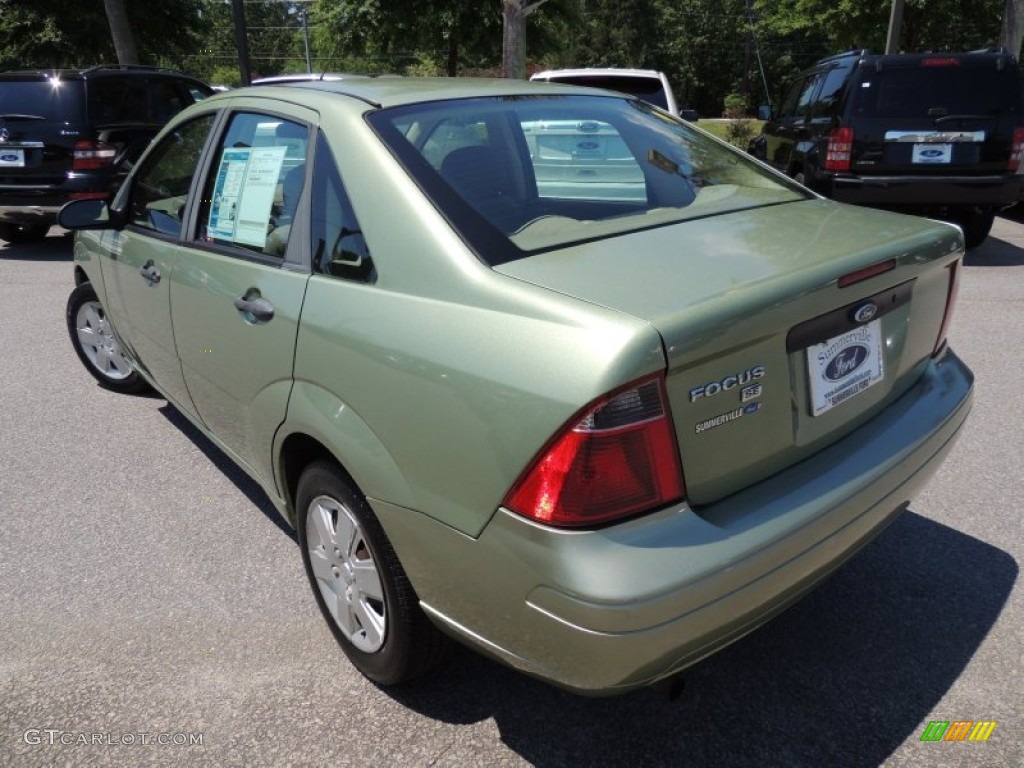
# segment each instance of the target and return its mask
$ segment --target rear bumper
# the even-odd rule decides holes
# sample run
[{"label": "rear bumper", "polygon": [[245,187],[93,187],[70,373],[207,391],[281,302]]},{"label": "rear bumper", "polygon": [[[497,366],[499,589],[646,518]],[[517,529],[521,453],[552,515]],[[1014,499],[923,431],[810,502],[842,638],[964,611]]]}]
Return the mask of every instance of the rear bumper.
[{"label": "rear bumper", "polygon": [[815,456],[763,482],[697,511],[684,504],[619,525],[595,531],[560,531],[538,526],[502,508],[477,540],[465,537],[419,514],[372,502],[430,617],[446,631],[521,670],[578,693],[611,694],[646,685],[676,673],[748,633],[797,600],[877,534],[902,511],[949,451],[969,412],[972,401],[973,375],[951,351],[939,362],[931,362],[918,384],[872,421]]},{"label": "rear bumper", "polygon": [[1018,203],[1024,193],[1023,177],[1006,175],[969,177],[963,176],[849,176],[837,175],[819,180],[818,188],[824,189],[829,197],[844,202],[857,204],[914,207],[930,207],[951,205],[1002,208]]},{"label": "rear bumper", "polygon": [[62,206],[71,200],[86,196],[111,195],[116,189],[116,179],[108,173],[99,174],[85,173],[69,173],[60,184],[0,184],[0,222],[25,224],[44,223],[56,224],[57,214]]}]

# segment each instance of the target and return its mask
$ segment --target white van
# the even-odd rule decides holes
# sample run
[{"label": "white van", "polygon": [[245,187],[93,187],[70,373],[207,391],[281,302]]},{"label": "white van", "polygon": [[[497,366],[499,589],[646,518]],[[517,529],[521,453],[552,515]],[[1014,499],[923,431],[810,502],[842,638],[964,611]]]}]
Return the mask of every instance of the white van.
[{"label": "white van", "polygon": [[551,70],[536,73],[530,79],[534,81],[542,81],[602,88],[633,95],[684,119],[692,121],[697,120],[697,114],[694,110],[686,109],[680,110],[675,99],[672,89],[665,74],[654,70],[619,68],[584,68]]}]

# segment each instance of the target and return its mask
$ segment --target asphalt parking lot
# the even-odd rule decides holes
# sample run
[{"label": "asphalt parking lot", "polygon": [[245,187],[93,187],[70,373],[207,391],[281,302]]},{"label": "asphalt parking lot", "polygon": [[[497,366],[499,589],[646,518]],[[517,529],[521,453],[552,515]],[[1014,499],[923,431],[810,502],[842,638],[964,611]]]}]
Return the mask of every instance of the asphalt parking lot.
[{"label": "asphalt parking lot", "polygon": [[[72,286],[71,240],[54,232],[42,245],[0,246],[0,620],[0,766],[89,765],[599,766],[1020,766],[1024,764],[1024,594],[1019,582],[1024,548],[1024,409],[1019,362],[1024,348],[1024,223],[999,218],[988,243],[967,256],[951,341],[977,375],[975,410],[949,460],[907,513],[817,591],[770,624],[689,671],[685,693],[675,702],[651,689],[613,699],[579,699],[460,649],[436,675],[414,687],[386,694],[355,673],[337,648],[309,593],[296,545],[261,490],[160,398],[118,396],[99,388],[82,368],[67,340],[63,305]],[[988,742],[921,742],[921,734],[930,721],[997,721]]]}]

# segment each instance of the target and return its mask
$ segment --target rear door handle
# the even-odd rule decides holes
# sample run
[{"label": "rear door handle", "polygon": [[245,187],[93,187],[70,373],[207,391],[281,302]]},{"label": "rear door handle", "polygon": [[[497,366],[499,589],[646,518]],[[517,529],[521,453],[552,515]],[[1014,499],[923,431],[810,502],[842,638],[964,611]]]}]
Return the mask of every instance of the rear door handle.
[{"label": "rear door handle", "polygon": [[256,320],[264,321],[268,321],[273,318],[275,310],[274,305],[268,300],[258,296],[251,298],[247,298],[243,295],[234,298],[233,302],[236,309],[251,316]]},{"label": "rear door handle", "polygon": [[151,285],[159,283],[161,279],[161,273],[152,260],[148,260],[139,270],[139,274]]}]

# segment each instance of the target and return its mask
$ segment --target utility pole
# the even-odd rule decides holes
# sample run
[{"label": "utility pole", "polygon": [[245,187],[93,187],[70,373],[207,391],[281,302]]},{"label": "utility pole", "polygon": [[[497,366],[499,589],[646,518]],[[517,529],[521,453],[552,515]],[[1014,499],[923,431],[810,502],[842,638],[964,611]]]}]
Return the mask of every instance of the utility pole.
[{"label": "utility pole", "polygon": [[885,51],[885,54],[895,54],[899,52],[899,43],[905,0],[892,0],[892,4],[888,34]]},{"label": "utility pole", "polygon": [[238,51],[241,83],[242,86],[250,85],[252,79],[251,75],[247,37],[247,30],[244,13],[243,0],[232,0],[233,17],[234,21],[236,46]]}]

